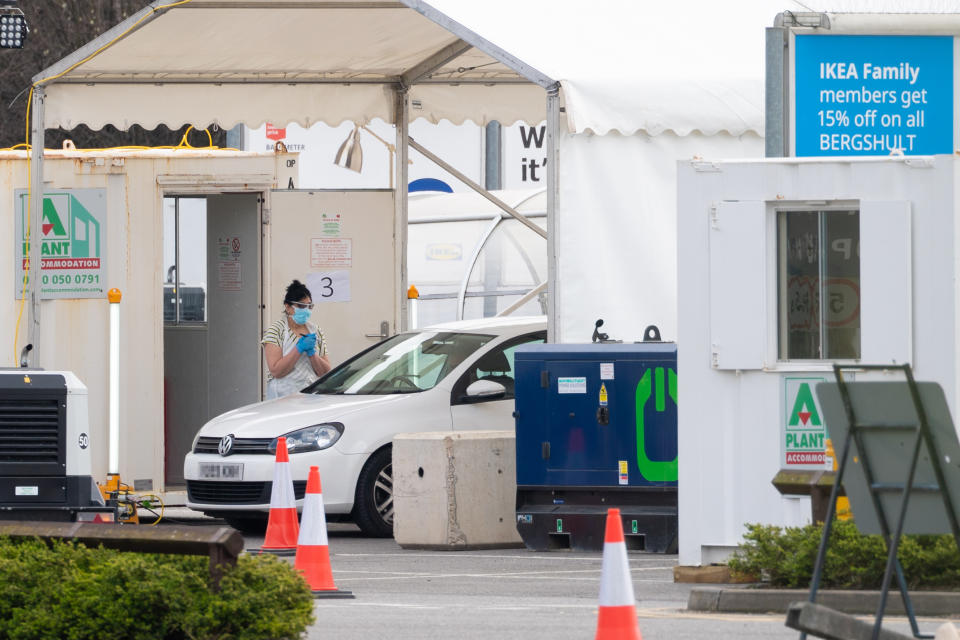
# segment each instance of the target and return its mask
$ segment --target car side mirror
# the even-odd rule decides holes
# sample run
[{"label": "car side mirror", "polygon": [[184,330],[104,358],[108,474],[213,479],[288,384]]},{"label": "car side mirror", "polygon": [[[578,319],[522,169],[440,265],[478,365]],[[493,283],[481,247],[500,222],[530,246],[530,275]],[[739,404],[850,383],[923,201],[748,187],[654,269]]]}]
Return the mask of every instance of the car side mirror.
[{"label": "car side mirror", "polygon": [[503,384],[490,380],[485,380],[481,379],[470,384],[465,391],[466,401],[471,402],[501,398],[506,395],[506,389]]}]

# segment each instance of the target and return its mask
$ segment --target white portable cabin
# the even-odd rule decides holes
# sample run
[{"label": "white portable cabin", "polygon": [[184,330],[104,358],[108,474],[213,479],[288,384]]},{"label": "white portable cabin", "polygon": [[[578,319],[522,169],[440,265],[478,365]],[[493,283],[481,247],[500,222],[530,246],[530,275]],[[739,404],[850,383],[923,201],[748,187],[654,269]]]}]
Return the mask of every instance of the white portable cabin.
[{"label": "white portable cabin", "polygon": [[[143,490],[160,490],[182,477],[182,459],[202,421],[230,407],[260,399],[263,380],[258,344],[261,324],[276,316],[288,278],[309,270],[309,237],[287,232],[283,225],[265,225],[272,212],[293,221],[302,213],[273,194],[295,174],[295,154],[181,150],[46,151],[44,218],[33,237],[39,237],[44,320],[33,335],[43,346],[42,368],[72,371],[89,389],[89,434],[94,479],[104,480],[107,469],[109,318],[108,288],[121,290],[120,367],[121,383],[119,460],[123,479]],[[0,152],[0,223],[8,240],[0,245],[0,261],[12,267],[0,281],[0,333],[7,337],[4,362],[19,362],[19,348],[28,343],[29,301],[21,299],[29,158],[24,151]],[[202,321],[165,322],[165,313],[175,309],[173,297],[183,297],[180,285],[163,284],[174,259],[164,250],[177,246],[169,227],[175,225],[177,199],[205,203],[199,237],[180,237],[184,261],[189,250],[208,274],[202,285]],[[390,251],[392,239],[392,196],[378,191],[387,247],[373,247],[374,252]],[[322,196],[343,200],[350,192]],[[399,309],[382,311],[392,318]],[[227,241],[226,255],[219,249]],[[375,212],[370,201],[362,204]]]},{"label": "white portable cabin", "polygon": [[771,482],[780,471],[814,474],[832,469],[836,461],[827,444],[830,432],[814,390],[817,382],[834,380],[833,364],[911,364],[916,380],[939,382],[955,417],[958,404],[957,322],[957,149],[960,121],[956,118],[960,3],[840,1],[809,3],[826,13],[782,13],[767,30],[766,160],[735,162],[713,157],[679,163],[679,395],[686,400],[679,406],[679,549],[681,565],[704,565],[725,560],[741,541],[747,523],[795,526],[811,521],[810,498],[780,494]]}]

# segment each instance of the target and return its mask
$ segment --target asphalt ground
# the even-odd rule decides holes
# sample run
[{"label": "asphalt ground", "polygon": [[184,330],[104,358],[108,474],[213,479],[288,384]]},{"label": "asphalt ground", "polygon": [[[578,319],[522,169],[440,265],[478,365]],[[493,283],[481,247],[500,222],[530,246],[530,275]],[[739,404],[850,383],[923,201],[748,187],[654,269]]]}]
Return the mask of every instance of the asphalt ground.
[{"label": "asphalt ground", "polygon": [[[426,551],[401,549],[392,539],[365,538],[354,525],[332,523],[327,526],[335,586],[354,592],[355,599],[318,599],[315,605],[316,623],[307,631],[309,639],[368,640],[382,638],[396,640],[438,638],[461,639],[519,638],[527,640],[594,637],[602,559],[600,553],[534,552],[523,549],[480,551]],[[760,615],[695,612],[685,610],[689,593],[695,585],[673,583],[672,573],[678,556],[631,552],[629,556],[640,630],[644,639],[702,639],[798,638],[798,633],[784,626],[785,614]],[[166,522],[217,524],[185,509],[167,509]],[[887,617],[884,626],[909,634],[906,618]],[[921,617],[921,630],[932,633],[945,620]],[[245,536],[245,549],[258,549],[262,542],[261,537]],[[960,611],[952,622],[960,625]]]}]

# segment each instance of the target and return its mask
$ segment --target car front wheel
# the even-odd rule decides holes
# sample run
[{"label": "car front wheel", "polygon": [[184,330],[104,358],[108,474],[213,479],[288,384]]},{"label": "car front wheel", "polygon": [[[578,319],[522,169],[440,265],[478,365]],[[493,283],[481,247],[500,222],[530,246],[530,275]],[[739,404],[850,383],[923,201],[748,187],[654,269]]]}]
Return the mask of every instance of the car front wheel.
[{"label": "car front wheel", "polygon": [[248,516],[230,516],[224,517],[226,523],[244,534],[251,535],[264,535],[267,525],[268,519],[265,513]]},{"label": "car front wheel", "polygon": [[374,453],[365,464],[359,476],[355,495],[354,516],[355,522],[366,535],[374,537],[392,537],[394,512],[392,466],[392,452],[390,447],[386,447]]}]

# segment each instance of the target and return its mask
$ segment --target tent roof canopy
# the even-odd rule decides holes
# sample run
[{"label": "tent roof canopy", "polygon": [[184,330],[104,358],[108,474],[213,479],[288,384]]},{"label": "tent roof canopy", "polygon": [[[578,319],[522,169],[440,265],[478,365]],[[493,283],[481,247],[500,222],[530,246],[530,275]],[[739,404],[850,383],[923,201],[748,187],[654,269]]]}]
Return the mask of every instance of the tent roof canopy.
[{"label": "tent roof canopy", "polygon": [[[363,82],[409,84],[416,82],[469,83],[536,82],[546,87],[555,81],[516,60],[513,69],[473,45],[494,46],[461,27],[460,32],[475,42],[466,42],[418,11],[396,1],[328,0],[195,0],[163,9],[172,3],[157,2],[102,37],[109,41],[139,22],[133,31],[102,52],[64,74],[57,82],[182,82],[205,81],[228,82]],[[55,65],[40,76],[59,72]],[[413,4],[439,17],[425,5]],[[66,60],[59,66],[71,66]]]},{"label": "tent roof canopy", "polygon": [[[695,79],[677,76],[668,81],[647,77],[650,67],[637,67],[636,60],[678,61],[689,55],[680,38],[669,38],[649,51],[636,50],[637,33],[608,33],[595,22],[615,11],[632,30],[642,15],[634,4],[568,10],[545,0],[512,6],[516,16],[471,30],[448,13],[466,8],[456,0],[430,0],[446,7],[446,14],[423,0],[159,0],[33,78],[45,92],[44,125],[69,129],[83,123],[97,130],[110,123],[120,128],[193,125],[197,127],[296,123],[306,127],[320,121],[335,126],[347,120],[363,124],[375,118],[395,123],[397,88],[407,88],[410,120],[465,122],[540,123],[547,117],[544,89],[560,86],[570,132],[664,133],[762,132],[762,79],[734,80],[712,75]],[[484,37],[502,39],[520,23],[529,25],[534,18],[546,22],[507,49]],[[513,46],[550,67],[549,74],[512,54]],[[502,17],[504,8],[488,8]],[[759,22],[743,28],[760,30]]]},{"label": "tent roof canopy", "polygon": [[313,0],[159,0],[35,77],[33,82],[45,85],[48,96],[46,126],[72,127],[82,122],[94,127],[191,123],[204,126],[215,123],[228,127],[240,121],[255,127],[265,121],[338,124],[346,119],[364,122],[376,117],[393,121],[395,88],[408,88],[411,100],[411,118],[513,122],[520,119],[539,123],[545,116],[544,90],[557,82],[421,1]]}]

